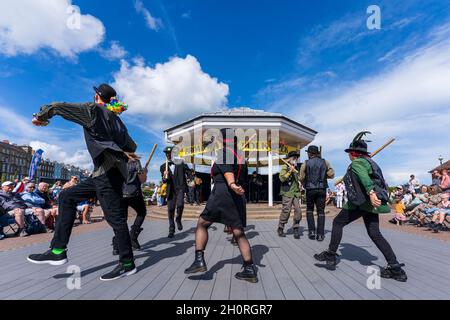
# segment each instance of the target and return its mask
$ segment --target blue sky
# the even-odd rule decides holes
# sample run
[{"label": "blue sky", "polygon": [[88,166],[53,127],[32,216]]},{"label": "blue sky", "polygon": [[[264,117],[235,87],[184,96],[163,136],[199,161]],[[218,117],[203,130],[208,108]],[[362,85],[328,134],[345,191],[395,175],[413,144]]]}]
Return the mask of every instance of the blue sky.
[{"label": "blue sky", "polygon": [[[348,161],[343,151],[357,131],[368,129],[373,132],[372,150],[391,137],[396,137],[398,141],[377,158],[391,184],[404,183],[413,172],[426,182],[430,181],[427,171],[438,164],[438,155],[449,158],[450,88],[450,3],[443,1],[256,1],[144,0],[109,1],[67,0],[4,0],[0,5],[0,112],[0,138],[44,148],[48,157],[86,166],[90,163],[79,128],[61,120],[54,120],[49,128],[31,128],[29,120],[42,104],[54,101],[86,101],[92,99],[92,85],[104,82],[113,83],[130,106],[124,118],[142,153],[147,154],[154,142],[161,145],[150,176],[157,178],[156,163],[162,160],[162,129],[202,112],[228,107],[244,106],[282,113],[320,132],[315,142],[323,146],[325,158],[330,159],[339,175],[345,171]],[[381,8],[381,30],[367,30],[367,6],[375,4]],[[73,17],[67,7],[72,4],[81,9],[80,28],[68,28],[67,21]]]}]

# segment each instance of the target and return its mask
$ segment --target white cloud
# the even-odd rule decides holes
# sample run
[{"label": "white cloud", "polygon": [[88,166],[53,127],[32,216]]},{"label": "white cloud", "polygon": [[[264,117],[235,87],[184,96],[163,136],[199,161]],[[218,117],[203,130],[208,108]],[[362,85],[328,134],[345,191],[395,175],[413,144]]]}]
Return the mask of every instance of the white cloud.
[{"label": "white cloud", "polygon": [[127,51],[122,47],[118,41],[111,41],[110,43],[110,47],[105,49],[102,48],[98,50],[101,56],[108,60],[118,60],[122,59],[127,55]]},{"label": "white cloud", "polygon": [[431,31],[427,44],[406,53],[382,72],[348,83],[337,82],[328,87],[309,91],[308,80],[300,93],[287,91],[276,96],[272,108],[278,110],[290,110],[288,114],[300,122],[320,131],[314,143],[324,146],[324,155],[334,162],[340,174],[344,172],[348,160],[343,152],[358,131],[368,130],[373,132],[371,147],[372,151],[392,136],[398,140],[376,158],[382,167],[391,183],[405,182],[412,173],[429,182],[430,178],[427,171],[438,165],[437,157],[442,154],[446,160],[450,158],[450,152],[447,141],[449,136],[450,107],[450,24]]},{"label": "white cloud", "polygon": [[68,28],[68,21],[74,21],[69,19],[78,17],[73,15],[69,9],[71,5],[71,0],[2,0],[0,3],[0,52],[8,56],[13,56],[19,54],[32,54],[44,48],[48,48],[53,50],[63,56],[68,57],[73,57],[81,52],[95,48],[102,41],[105,31],[105,29],[101,21],[91,15],[83,14],[79,16],[79,28]]},{"label": "white cloud", "polygon": [[167,63],[157,64],[153,67],[146,66],[142,60],[136,60],[132,66],[127,61],[122,61],[121,69],[114,76],[114,85],[120,96],[130,105],[127,114],[146,116],[142,120],[145,126],[155,129],[162,129],[169,125],[200,113],[216,109],[226,105],[229,91],[228,85],[218,81],[202,70],[200,64],[195,57],[189,55],[185,58],[173,57]]},{"label": "white cloud", "polygon": [[155,31],[159,30],[163,25],[161,19],[153,17],[149,10],[145,8],[144,3],[140,0],[135,0],[134,5],[135,5],[135,9],[137,13],[142,14],[146,22],[147,26],[151,29]]}]

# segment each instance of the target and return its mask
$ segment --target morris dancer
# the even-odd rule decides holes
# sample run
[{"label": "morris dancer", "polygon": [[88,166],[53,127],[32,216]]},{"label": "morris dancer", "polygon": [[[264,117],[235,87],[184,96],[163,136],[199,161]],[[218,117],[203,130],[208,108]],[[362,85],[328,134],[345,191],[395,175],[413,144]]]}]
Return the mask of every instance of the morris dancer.
[{"label": "morris dancer", "polygon": [[127,167],[128,157],[126,153],[134,153],[137,145],[129,135],[127,129],[115,112],[119,110],[124,111],[128,107],[117,100],[115,90],[107,84],[102,84],[98,88],[94,87],[95,93],[94,102],[82,104],[62,103],[55,103],[43,106],[38,114],[34,116],[32,123],[37,126],[46,126],[54,115],[58,115],[69,121],[75,122],[83,127],[87,148],[93,160],[94,170],[92,177],[68,189],[62,191],[59,196],[59,215],[50,250],[42,254],[33,254],[28,257],[28,261],[39,264],[61,265],[67,263],[67,247],[75,220],[77,203],[90,198],[98,198],[102,208],[107,222],[113,229],[118,244],[119,254],[119,264],[110,272],[99,278],[104,281],[114,280],[137,272],[134,261],[127,221],[127,212],[122,190],[124,182],[127,176]]},{"label": "morris dancer", "polygon": [[[242,162],[237,155],[237,146],[233,139],[228,139],[235,134],[232,129],[221,129],[223,140],[223,158],[216,161],[212,167],[212,173],[214,186],[205,208],[198,220],[196,232],[195,259],[191,266],[185,270],[185,274],[189,274],[208,271],[204,258],[204,253],[208,240],[208,229],[214,222],[221,223],[232,229],[233,236],[236,241],[243,259],[243,270],[234,275],[238,279],[254,283],[258,282],[256,271],[252,258],[251,248],[244,231],[246,224],[246,213],[245,190],[236,183],[239,182],[242,168]],[[226,159],[233,159],[231,162]]]},{"label": "morris dancer", "polygon": [[379,218],[378,214],[390,212],[387,186],[380,168],[371,158],[367,148],[367,143],[362,139],[367,132],[361,132],[354,139],[349,148],[345,150],[349,155],[351,163],[344,178],[344,181],[348,196],[348,202],[344,204],[342,211],[334,218],[330,244],[329,249],[319,254],[314,255],[314,259],[326,262],[326,267],[331,270],[335,269],[337,262],[336,258],[338,247],[341,241],[344,226],[362,217],[369,236],[384,256],[388,263],[387,267],[381,271],[381,277],[386,278],[390,278],[404,282],[408,279],[405,272],[401,267],[405,265],[399,263],[390,245],[382,235],[379,228]]}]

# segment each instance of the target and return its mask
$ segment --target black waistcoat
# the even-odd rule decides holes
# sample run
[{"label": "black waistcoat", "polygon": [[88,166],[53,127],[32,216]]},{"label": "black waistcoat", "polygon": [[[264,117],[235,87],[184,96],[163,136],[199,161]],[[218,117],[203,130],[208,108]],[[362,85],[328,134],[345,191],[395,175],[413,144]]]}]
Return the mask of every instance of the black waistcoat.
[{"label": "black waistcoat", "polygon": [[305,187],[306,190],[319,189],[328,189],[327,176],[327,169],[325,160],[317,157],[316,158],[312,158],[306,161],[305,164],[306,168]]},{"label": "black waistcoat", "polygon": [[[358,206],[361,205],[365,202],[370,200],[368,195],[360,181],[357,176],[352,170],[351,165],[350,165],[344,178],[344,183],[346,187],[347,196],[349,201],[353,204]],[[374,183],[374,190],[379,200],[381,200],[384,205],[389,201],[388,188],[383,175],[381,169],[371,158],[367,157],[366,159],[372,167],[372,172],[369,176]]]}]

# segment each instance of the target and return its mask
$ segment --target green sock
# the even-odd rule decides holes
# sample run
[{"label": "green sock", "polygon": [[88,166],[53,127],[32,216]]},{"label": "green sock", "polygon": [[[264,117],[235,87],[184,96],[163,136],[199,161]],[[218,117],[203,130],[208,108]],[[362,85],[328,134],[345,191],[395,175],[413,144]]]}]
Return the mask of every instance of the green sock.
[{"label": "green sock", "polygon": [[126,267],[128,267],[132,266],[133,262],[131,261],[129,262],[125,262],[122,264]]},{"label": "green sock", "polygon": [[54,248],[53,250],[52,248],[52,253],[56,255],[62,254],[65,250],[66,249],[60,249]]}]

